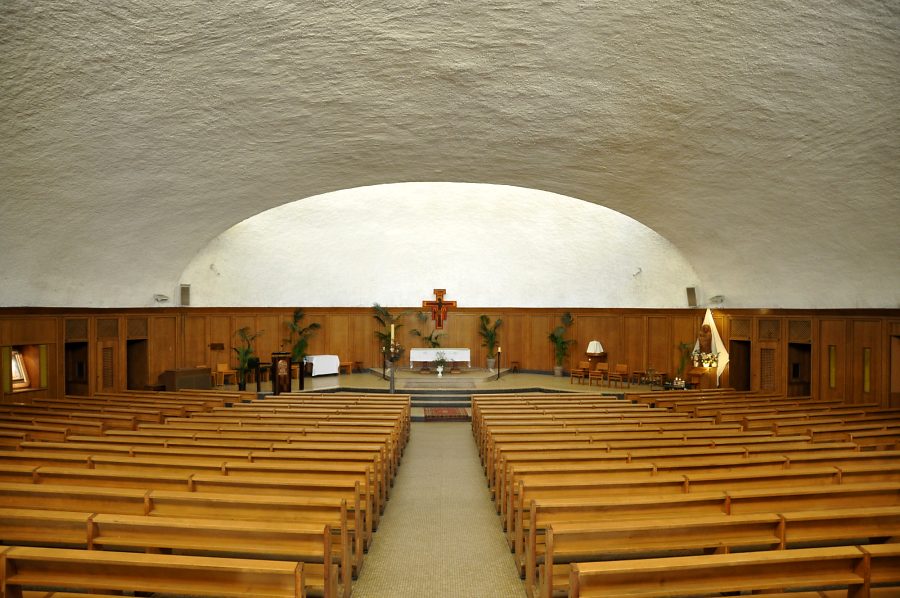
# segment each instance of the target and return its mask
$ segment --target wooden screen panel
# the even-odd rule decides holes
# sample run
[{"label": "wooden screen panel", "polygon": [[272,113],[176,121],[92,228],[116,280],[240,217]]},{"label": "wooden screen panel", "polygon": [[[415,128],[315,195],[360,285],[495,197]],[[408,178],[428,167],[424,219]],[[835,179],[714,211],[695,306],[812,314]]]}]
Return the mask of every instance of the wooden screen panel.
[{"label": "wooden screen panel", "polygon": [[148,320],[146,317],[136,318],[132,317],[127,319],[126,324],[126,338],[131,339],[146,339],[148,336]]},{"label": "wooden screen panel", "polygon": [[793,319],[788,321],[788,338],[789,342],[802,343],[810,343],[812,339],[812,335],[811,320],[797,320]]},{"label": "wooden screen panel", "polygon": [[88,341],[88,318],[78,318],[76,319],[65,319],[65,339],[68,341]]},{"label": "wooden screen panel", "polygon": [[730,321],[729,337],[738,340],[751,340],[751,318],[731,318]]},{"label": "wooden screen panel", "polygon": [[780,337],[780,320],[774,319],[760,319],[758,322],[758,336],[759,340],[778,340]]},{"label": "wooden screen panel", "polygon": [[97,318],[97,339],[113,339],[118,338],[118,318]]}]

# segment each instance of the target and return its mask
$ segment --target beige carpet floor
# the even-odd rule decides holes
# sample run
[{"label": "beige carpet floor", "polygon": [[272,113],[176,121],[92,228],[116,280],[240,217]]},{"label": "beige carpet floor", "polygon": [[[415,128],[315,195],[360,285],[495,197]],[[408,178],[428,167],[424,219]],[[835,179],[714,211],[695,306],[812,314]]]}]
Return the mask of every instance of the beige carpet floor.
[{"label": "beige carpet floor", "polygon": [[353,588],[353,598],[521,598],[525,596],[524,586],[518,575],[487,488],[472,435],[470,423],[412,423],[411,437],[372,547],[366,556],[361,573]]}]

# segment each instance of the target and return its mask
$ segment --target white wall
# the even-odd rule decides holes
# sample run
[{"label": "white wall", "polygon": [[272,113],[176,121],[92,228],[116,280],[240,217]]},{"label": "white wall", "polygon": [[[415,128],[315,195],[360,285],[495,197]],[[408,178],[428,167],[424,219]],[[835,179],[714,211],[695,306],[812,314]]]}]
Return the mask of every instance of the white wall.
[{"label": "white wall", "polygon": [[227,230],[198,253],[181,275],[181,284],[190,284],[192,306],[368,306],[375,302],[391,306],[412,306],[432,297],[433,288],[447,288],[447,299],[458,301],[460,307],[497,306],[538,307],[686,307],[685,287],[700,285],[694,269],[670,242],[640,223],[612,210],[565,196],[516,187],[450,183],[409,183],[358,188],[316,196],[268,210]]}]

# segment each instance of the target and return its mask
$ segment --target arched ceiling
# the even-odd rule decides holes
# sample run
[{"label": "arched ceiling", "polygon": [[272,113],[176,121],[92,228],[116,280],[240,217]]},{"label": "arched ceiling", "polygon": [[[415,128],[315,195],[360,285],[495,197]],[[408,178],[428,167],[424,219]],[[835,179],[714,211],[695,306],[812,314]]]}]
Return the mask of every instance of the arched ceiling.
[{"label": "arched ceiling", "polygon": [[690,261],[707,288],[716,288],[736,307],[897,307],[900,303],[900,240],[900,5],[891,1],[633,2],[372,2],[252,0],[216,4],[7,0],[0,5],[0,205],[4,223],[0,244],[6,270],[0,294],[1,305],[143,305],[159,288],[174,288],[181,272],[201,247],[239,221],[278,205],[332,190],[390,182],[451,181],[505,184],[547,190],[603,205],[637,219],[670,240]]}]

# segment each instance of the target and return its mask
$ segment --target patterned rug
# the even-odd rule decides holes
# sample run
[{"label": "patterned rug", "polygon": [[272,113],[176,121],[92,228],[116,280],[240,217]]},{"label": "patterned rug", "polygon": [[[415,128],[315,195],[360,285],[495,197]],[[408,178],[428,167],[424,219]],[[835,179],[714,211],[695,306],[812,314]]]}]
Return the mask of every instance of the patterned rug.
[{"label": "patterned rug", "polygon": [[471,421],[469,414],[465,408],[453,407],[426,407],[424,410],[425,421],[443,421],[466,422]]}]

